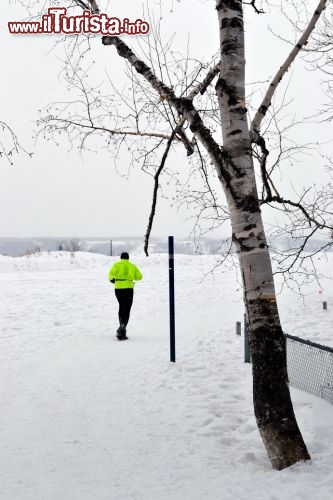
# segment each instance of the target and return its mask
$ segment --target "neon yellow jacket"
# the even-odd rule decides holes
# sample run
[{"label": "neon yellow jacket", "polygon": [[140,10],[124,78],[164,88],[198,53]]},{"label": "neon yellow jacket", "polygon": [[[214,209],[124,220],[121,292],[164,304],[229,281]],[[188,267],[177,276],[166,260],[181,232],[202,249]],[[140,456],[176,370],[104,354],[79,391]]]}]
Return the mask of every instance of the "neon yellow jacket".
[{"label": "neon yellow jacket", "polygon": [[109,273],[109,280],[115,280],[114,284],[116,289],[134,288],[134,281],[138,281],[142,279],[142,274],[138,268],[132,263],[126,259],[122,259],[111,266]]}]

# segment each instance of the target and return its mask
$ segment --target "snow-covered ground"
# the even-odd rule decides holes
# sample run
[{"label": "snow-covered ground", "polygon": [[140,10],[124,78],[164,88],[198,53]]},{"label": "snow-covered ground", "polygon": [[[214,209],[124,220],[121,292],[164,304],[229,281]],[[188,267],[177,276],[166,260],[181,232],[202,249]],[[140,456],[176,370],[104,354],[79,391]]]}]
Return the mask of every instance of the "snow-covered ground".
[{"label": "snow-covered ground", "polygon": [[[145,279],[136,285],[134,304],[128,330],[129,342],[117,342],[114,335],[117,324],[117,305],[107,274],[113,259],[99,255],[80,253],[73,257],[61,252],[20,258],[0,257],[1,350],[0,357],[0,500],[308,500],[333,498],[333,406],[323,400],[294,389],[292,393],[297,418],[312,458],[310,463],[302,463],[280,472],[272,470],[255,424],[251,398],[251,366],[243,363],[243,337],[235,336],[235,322],[244,319],[241,292],[233,271],[224,273],[219,269],[203,278],[215,263],[214,256],[176,256],[176,297],[177,363],[169,363],[168,323],[168,264],[166,255],[138,256],[132,259],[142,270]],[[333,346],[333,287],[329,278],[320,283],[309,286],[301,299],[286,289],[278,299],[285,332]],[[331,274],[333,254],[329,261],[322,259],[317,262],[325,275]],[[322,300],[328,301],[328,311],[322,309]]]}]

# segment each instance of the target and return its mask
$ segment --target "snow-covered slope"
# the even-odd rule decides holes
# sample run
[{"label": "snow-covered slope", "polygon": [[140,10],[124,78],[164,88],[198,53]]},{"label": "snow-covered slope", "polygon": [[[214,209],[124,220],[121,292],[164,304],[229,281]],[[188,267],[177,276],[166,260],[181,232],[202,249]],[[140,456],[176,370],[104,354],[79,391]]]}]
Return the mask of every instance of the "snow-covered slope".
[{"label": "snow-covered slope", "polygon": [[[106,276],[113,259],[99,255],[79,252],[73,259],[68,253],[52,253],[20,258],[0,257],[1,350],[0,359],[0,394],[1,414],[0,437],[0,500],[202,500],[294,500],[331,499],[333,494],[332,405],[292,388],[296,415],[313,460],[281,472],[272,471],[256,427],[251,403],[251,366],[243,364],[243,338],[235,337],[235,322],[243,319],[241,290],[234,271],[209,273],[216,261],[213,256],[176,256],[176,307],[177,363],[169,364],[168,323],[168,264],[166,255],[138,256],[132,259],[142,270],[145,279],[136,285],[134,303],[128,330],[130,341],[120,343],[113,338],[117,322],[116,299]],[[308,287],[302,300],[286,289],[278,299],[285,330],[293,334],[332,345],[332,288],[329,280]],[[328,274],[332,264],[321,259],[322,272]],[[328,311],[322,311],[322,300],[328,300]]]}]

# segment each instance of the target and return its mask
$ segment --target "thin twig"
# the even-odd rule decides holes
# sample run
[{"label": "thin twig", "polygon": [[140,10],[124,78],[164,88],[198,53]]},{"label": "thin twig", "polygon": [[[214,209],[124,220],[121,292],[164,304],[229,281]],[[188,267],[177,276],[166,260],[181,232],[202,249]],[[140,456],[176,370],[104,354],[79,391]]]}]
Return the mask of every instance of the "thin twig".
[{"label": "thin twig", "polygon": [[149,257],[148,250],[149,240],[152,228],[152,226],[156,210],[157,198],[157,194],[159,186],[159,177],[165,165],[166,161],[168,155],[173,141],[180,128],[182,127],[182,124],[176,127],[172,132],[169,138],[159,167],[154,177],[154,182],[153,197],[151,209],[149,217],[148,225],[145,236],[144,245],[144,251],[146,256]]}]

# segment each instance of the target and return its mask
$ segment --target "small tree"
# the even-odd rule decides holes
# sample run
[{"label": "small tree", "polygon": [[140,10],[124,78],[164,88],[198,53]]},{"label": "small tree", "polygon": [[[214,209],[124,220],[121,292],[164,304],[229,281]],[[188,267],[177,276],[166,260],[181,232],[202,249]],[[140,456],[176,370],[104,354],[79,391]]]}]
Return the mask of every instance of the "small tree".
[{"label": "small tree", "polygon": [[70,239],[65,241],[64,243],[64,247],[67,252],[70,252],[72,257],[74,258],[76,252],[82,251],[83,246],[82,241],[76,238],[72,238]]}]

